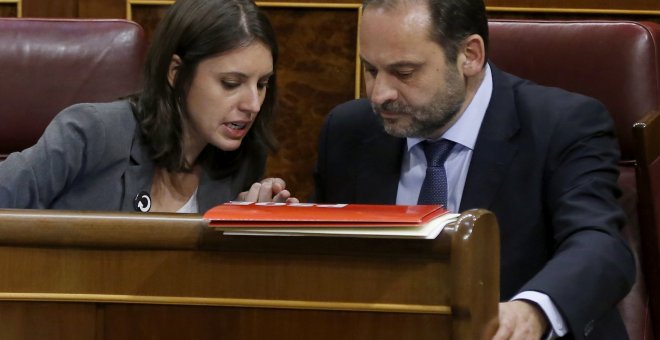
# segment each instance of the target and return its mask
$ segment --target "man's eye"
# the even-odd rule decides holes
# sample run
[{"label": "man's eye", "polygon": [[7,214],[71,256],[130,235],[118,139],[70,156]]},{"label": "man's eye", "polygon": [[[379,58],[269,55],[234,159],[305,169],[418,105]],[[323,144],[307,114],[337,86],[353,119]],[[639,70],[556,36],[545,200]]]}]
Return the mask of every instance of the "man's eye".
[{"label": "man's eye", "polygon": [[413,71],[397,71],[396,74],[397,77],[401,79],[405,79],[409,78],[413,75]]},{"label": "man's eye", "polygon": [[377,75],[377,70],[375,68],[371,68],[365,67],[364,70],[366,73],[374,77]]},{"label": "man's eye", "polygon": [[263,82],[259,82],[257,85],[258,89],[264,89],[268,87],[269,83],[270,82],[267,81]]}]

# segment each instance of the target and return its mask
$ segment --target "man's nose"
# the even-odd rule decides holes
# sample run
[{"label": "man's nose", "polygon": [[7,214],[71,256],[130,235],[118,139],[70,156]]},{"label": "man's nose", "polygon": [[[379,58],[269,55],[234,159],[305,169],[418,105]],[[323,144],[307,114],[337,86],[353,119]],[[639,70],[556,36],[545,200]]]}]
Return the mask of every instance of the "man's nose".
[{"label": "man's nose", "polygon": [[371,84],[371,90],[367,94],[372,103],[379,105],[389,101],[396,101],[398,94],[397,90],[391,83],[391,81],[388,76],[381,73],[372,79]]}]

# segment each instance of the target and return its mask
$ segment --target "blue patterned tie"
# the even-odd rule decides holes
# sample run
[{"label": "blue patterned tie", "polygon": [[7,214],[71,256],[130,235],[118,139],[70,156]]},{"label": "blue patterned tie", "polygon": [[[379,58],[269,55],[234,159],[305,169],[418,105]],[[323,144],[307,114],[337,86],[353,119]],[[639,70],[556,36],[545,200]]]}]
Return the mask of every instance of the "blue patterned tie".
[{"label": "blue patterned tie", "polygon": [[437,142],[432,142],[426,141],[422,142],[427,162],[427,168],[425,178],[423,182],[418,200],[418,204],[440,204],[447,208],[447,183],[446,172],[444,167],[444,163],[455,144],[453,141],[443,139]]}]

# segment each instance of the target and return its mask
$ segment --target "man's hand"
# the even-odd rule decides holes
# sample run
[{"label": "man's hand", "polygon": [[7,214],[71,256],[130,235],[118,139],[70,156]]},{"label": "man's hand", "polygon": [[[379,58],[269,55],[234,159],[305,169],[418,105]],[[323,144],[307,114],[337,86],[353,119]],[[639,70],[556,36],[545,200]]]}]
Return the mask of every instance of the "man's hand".
[{"label": "man's hand", "polygon": [[270,202],[293,203],[297,203],[299,202],[297,198],[291,196],[290,192],[286,188],[286,182],[280,178],[267,178],[259,182],[254,183],[248,191],[241,192],[237,197],[237,201],[254,202]]},{"label": "man's hand", "polygon": [[540,339],[548,327],[548,323],[542,310],[532,303],[521,300],[499,303],[499,327],[492,340],[519,339]]}]

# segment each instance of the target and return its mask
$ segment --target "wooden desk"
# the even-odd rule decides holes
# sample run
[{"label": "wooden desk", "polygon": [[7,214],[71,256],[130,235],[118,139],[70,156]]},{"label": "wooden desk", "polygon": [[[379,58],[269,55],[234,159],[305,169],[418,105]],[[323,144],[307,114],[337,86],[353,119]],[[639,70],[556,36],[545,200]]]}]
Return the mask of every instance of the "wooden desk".
[{"label": "wooden desk", "polygon": [[0,210],[0,339],[451,339],[478,339],[488,322],[496,318],[499,293],[499,236],[495,217],[486,210],[464,212],[456,224],[448,226],[436,240],[410,240],[298,237],[229,237],[207,228],[199,215],[98,213],[27,210]]}]

